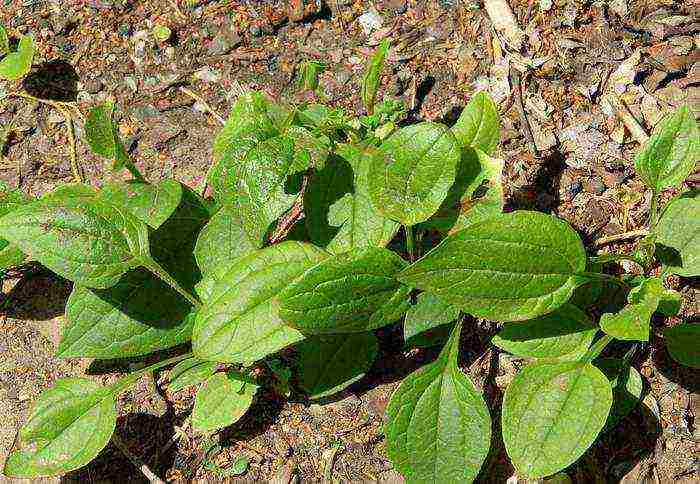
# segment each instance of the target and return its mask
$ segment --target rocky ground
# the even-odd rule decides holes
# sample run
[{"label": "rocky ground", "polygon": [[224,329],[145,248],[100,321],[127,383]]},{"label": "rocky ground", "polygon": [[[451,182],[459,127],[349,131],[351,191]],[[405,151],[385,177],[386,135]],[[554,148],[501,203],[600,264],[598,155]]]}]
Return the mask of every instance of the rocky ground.
[{"label": "rocky ground", "polygon": [[[32,33],[40,46],[35,69],[22,87],[32,95],[72,102],[78,164],[73,166],[66,119],[62,111],[24,99],[3,98],[21,86],[0,82],[0,179],[35,196],[80,174],[96,186],[115,176],[87,150],[81,126],[88,108],[107,99],[116,100],[120,130],[141,170],[151,181],[171,176],[193,187],[199,184],[210,163],[212,139],[220,125],[210,109],[224,117],[239,86],[265,90],[279,99],[294,100],[298,67],[306,60],[321,60],[329,66],[321,76],[322,97],[350,112],[360,112],[359,86],[365,61],[382,38],[394,39],[388,68],[382,79],[382,92],[406,101],[412,119],[453,122],[476,89],[488,90],[498,103],[504,124],[499,155],[506,160],[504,177],[509,208],[536,208],[566,218],[591,246],[602,237],[643,227],[651,198],[634,173],[632,160],[641,142],[666,111],[686,102],[700,114],[700,7],[692,2],[618,0],[591,2],[568,0],[510,0],[519,30],[501,30],[478,1],[442,0],[348,0],[308,1],[305,12],[294,8],[298,1],[96,0],[0,0],[0,20],[12,35]],[[159,389],[168,372],[143,380],[122,398],[117,434],[131,451],[164,480],[228,476],[241,457],[250,460],[242,478],[255,479],[401,480],[386,458],[380,424],[390,394],[400,378],[434,356],[427,351],[400,352],[395,328],[382,332],[383,356],[366,378],[324,405],[284,398],[271,389],[239,424],[214,437],[193,433],[186,419],[193,395],[186,390],[170,396]],[[696,482],[700,478],[699,381],[698,372],[676,366],[661,346],[651,345],[636,357],[648,391],[643,405],[609,433],[568,472],[575,482]],[[59,337],[69,284],[33,266],[4,281],[0,312],[0,414],[8,418],[0,428],[0,465],[37,394],[60,376],[88,373],[106,381],[137,363],[60,360],[51,356]],[[484,350],[493,327],[476,322],[465,340],[465,369],[485,389],[494,410],[504,387],[522,362]],[[140,480],[145,476],[111,443],[93,464],[65,479]],[[498,441],[482,474],[483,481],[504,482],[513,472]],[[685,317],[700,314],[698,281],[673,280],[674,287],[683,294]],[[158,40],[158,26],[169,27],[169,39]],[[601,250],[629,248],[624,242],[602,246]],[[700,177],[696,173],[687,183],[697,187]]]}]

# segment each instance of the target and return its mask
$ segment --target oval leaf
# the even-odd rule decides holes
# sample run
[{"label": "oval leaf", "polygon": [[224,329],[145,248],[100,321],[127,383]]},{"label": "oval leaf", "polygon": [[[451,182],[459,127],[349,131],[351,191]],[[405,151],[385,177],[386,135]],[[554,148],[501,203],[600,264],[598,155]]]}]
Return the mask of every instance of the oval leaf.
[{"label": "oval leaf", "polygon": [[[278,296],[280,318],[288,324],[307,334],[322,334],[364,332],[391,323],[400,317],[408,308],[407,301],[402,304],[408,293],[393,276],[407,264],[391,251],[379,248],[358,249],[331,257],[305,272],[300,278],[285,288]],[[394,320],[390,319],[398,313]]]},{"label": "oval leaf", "polygon": [[437,360],[405,378],[392,396],[386,411],[385,433],[387,438],[387,454],[397,470],[412,482],[470,482],[474,481],[489,451],[491,436],[491,421],[486,404],[469,379],[458,367],[459,337],[461,325],[457,325],[453,331],[450,339]]},{"label": "oval leaf", "polygon": [[404,339],[406,346],[419,347],[429,347],[439,345],[446,342],[452,330],[452,324],[459,318],[460,312],[458,308],[428,293],[421,293],[417,298],[416,304],[407,311],[404,323]]},{"label": "oval leaf", "polygon": [[214,431],[236,423],[246,412],[251,405],[259,387],[252,383],[237,378],[236,372],[217,373],[207,379],[206,383],[200,388],[197,394],[191,418],[193,428],[202,431]]},{"label": "oval leaf", "polygon": [[502,413],[503,438],[507,452],[517,471],[524,476],[535,478],[551,475],[565,468],[577,460],[593,443],[606,422],[612,403],[612,389],[606,376],[593,365],[575,362],[555,363],[534,363],[517,374],[505,392]]},{"label": "oval leaf", "polygon": [[597,331],[597,327],[584,312],[572,305],[567,303],[553,312],[535,319],[516,323],[506,323],[499,333],[491,339],[493,344],[503,350],[520,357],[549,358],[557,358],[572,354],[577,356],[582,348],[588,348]]},{"label": "oval leaf", "polygon": [[462,112],[452,130],[459,144],[464,148],[468,147],[478,149],[488,155],[494,151],[498,144],[500,136],[500,119],[497,107],[492,99],[487,93],[482,91],[475,94]]},{"label": "oval leaf", "polygon": [[459,147],[449,128],[437,123],[425,122],[402,128],[390,136],[379,148],[382,156],[373,157],[369,173],[369,193],[375,209],[386,216],[405,225],[410,226],[426,220],[437,211],[455,180],[456,170],[460,157]]},{"label": "oval leaf", "polygon": [[60,475],[82,467],[94,459],[110,440],[115,428],[117,415],[115,398],[109,389],[83,378],[66,378],[58,380],[53,387],[43,392],[37,400],[27,422],[20,431],[20,449],[9,455],[3,471],[7,477],[32,477]]},{"label": "oval leaf", "polygon": [[676,251],[679,257],[678,261],[667,261],[660,257],[666,266],[670,266],[673,273],[687,277],[700,276],[700,197],[697,192],[685,194],[670,203],[664,211],[658,223],[654,229],[656,236],[656,243],[662,246],[670,248]]},{"label": "oval leaf", "polygon": [[87,117],[85,125],[85,136],[88,144],[94,153],[108,159],[112,160],[112,170],[119,170],[127,166],[134,166],[120,139],[116,124],[112,120],[115,107],[113,101],[107,101],[103,104],[95,107],[90,110]]},{"label": "oval leaf", "polygon": [[655,312],[664,293],[661,278],[651,278],[631,290],[628,296],[628,304],[617,313],[613,314],[608,313],[601,316],[600,327],[606,333],[618,339],[638,341],[649,341],[651,315]]},{"label": "oval leaf", "polygon": [[155,185],[138,181],[119,182],[106,184],[100,191],[100,196],[112,204],[126,209],[137,218],[154,229],[158,228],[170,217],[180,204],[183,194],[182,185],[174,180],[164,180]]},{"label": "oval leaf", "polygon": [[684,365],[695,368],[700,368],[700,324],[684,323],[665,330],[664,335],[666,343],[669,353],[674,360]]},{"label": "oval leaf", "polygon": [[321,335],[304,340],[298,345],[299,359],[299,368],[301,375],[300,383],[311,399],[319,399],[337,393],[362,378],[371,366],[378,352],[378,341],[372,332],[345,335]]},{"label": "oval leaf", "polygon": [[548,313],[565,303],[571,296],[576,287],[587,280],[578,274],[585,270],[586,256],[581,240],[566,222],[535,212],[520,211],[496,216],[451,235],[424,257],[397,275],[400,281],[440,297],[470,314],[499,321],[523,321]]},{"label": "oval leaf", "polygon": [[306,270],[326,258],[327,254],[311,245],[295,242],[285,242],[256,251],[214,271],[206,276],[205,282],[208,287],[203,307],[198,311],[193,336],[193,351],[197,357],[204,360],[237,363],[254,362],[304,338],[299,331],[284,325],[271,300]]}]

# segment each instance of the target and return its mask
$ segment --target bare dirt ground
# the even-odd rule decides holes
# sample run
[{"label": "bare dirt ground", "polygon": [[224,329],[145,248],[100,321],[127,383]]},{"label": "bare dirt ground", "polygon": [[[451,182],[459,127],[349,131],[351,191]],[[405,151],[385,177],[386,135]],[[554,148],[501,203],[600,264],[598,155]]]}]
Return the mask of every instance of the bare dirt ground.
[{"label": "bare dirt ground", "polygon": [[[301,62],[314,59],[329,63],[320,80],[323,98],[352,112],[361,112],[358,87],[365,61],[381,38],[392,37],[394,47],[381,85],[384,93],[407,101],[412,119],[453,122],[474,91],[486,88],[497,101],[504,121],[500,154],[507,162],[504,175],[509,208],[535,208],[568,219],[590,246],[602,237],[643,227],[651,198],[634,174],[632,159],[639,147],[640,133],[649,133],[664,111],[686,102],[700,114],[700,11],[694,2],[614,0],[605,3],[568,0],[514,0],[509,3],[524,34],[521,54],[508,50],[479,1],[449,0],[328,0],[318,9],[312,1],[303,15],[289,14],[288,2],[167,0],[0,0],[0,19],[12,35],[32,33],[40,47],[35,69],[24,87],[34,95],[77,102],[80,112],[108,98],[117,101],[120,131],[143,173],[152,181],[171,176],[193,187],[200,183],[210,163],[211,141],[220,125],[204,103],[225,117],[238,84],[290,101],[295,97],[295,77]],[[161,390],[167,371],[145,379],[121,398],[117,433],[130,450],[163,479],[222,478],[237,458],[247,456],[251,462],[242,479],[401,481],[385,455],[381,423],[389,396],[402,377],[436,355],[424,349],[403,353],[397,328],[381,330],[382,354],[369,376],[323,405],[266,391],[240,423],[213,437],[194,433],[186,422],[194,394],[186,389],[172,396]],[[644,404],[608,433],[568,473],[575,482],[696,482],[700,479],[699,378],[697,372],[674,364],[661,345],[651,343],[635,357],[647,387]],[[0,466],[37,395],[60,376],[88,374],[106,382],[140,363],[132,361],[97,362],[54,358],[70,283],[31,265],[4,281],[0,302]],[[75,116],[79,167],[72,167],[64,116],[50,107],[22,99],[0,100],[0,179],[35,196],[71,179],[76,168],[95,186],[113,177],[82,141],[82,118]],[[484,348],[496,328],[487,322],[474,321],[463,340],[464,368],[485,391],[495,422],[502,390],[522,362]],[[63,479],[113,481],[146,479],[111,443],[91,465]],[[504,482],[512,473],[496,431],[492,453],[480,476],[484,482]],[[671,281],[684,297],[683,317],[697,318],[700,312],[699,283],[687,279]],[[155,25],[167,25],[173,33],[167,42],[158,42],[152,32]],[[604,100],[613,90],[623,102],[613,107]],[[0,98],[19,87],[0,82]],[[628,249],[627,240],[603,249]],[[657,328],[678,322],[655,320]],[[184,87],[201,98],[198,102],[180,88]],[[696,173],[687,183],[698,186]]]}]

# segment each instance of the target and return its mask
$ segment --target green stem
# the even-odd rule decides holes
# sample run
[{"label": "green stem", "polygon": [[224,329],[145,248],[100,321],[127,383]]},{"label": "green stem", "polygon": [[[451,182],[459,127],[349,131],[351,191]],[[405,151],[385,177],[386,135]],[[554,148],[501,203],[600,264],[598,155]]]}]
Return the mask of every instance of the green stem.
[{"label": "green stem", "polygon": [[624,254],[602,254],[604,255],[590,257],[588,261],[595,263],[601,263],[603,264],[613,262],[617,262],[625,260],[633,262],[639,265],[639,262],[632,256]]},{"label": "green stem", "polygon": [[189,301],[192,305],[198,308],[201,306],[201,302],[196,297],[180,286],[180,285],[167,271],[154,260],[150,258],[143,261],[143,265],[151,272],[169,285],[176,291]]},{"label": "green stem", "polygon": [[606,274],[594,272],[583,272],[578,274],[585,277],[586,277],[600,280],[613,283],[625,289],[630,289],[630,286],[619,278],[617,277]]},{"label": "green stem", "polygon": [[652,190],[652,195],[650,208],[649,225],[649,229],[652,230],[656,224],[657,219],[658,215],[658,194],[656,190]]},{"label": "green stem", "polygon": [[415,257],[415,247],[413,230],[413,226],[404,226],[404,228],[406,239],[406,246],[409,256],[409,260],[414,263]]},{"label": "green stem", "polygon": [[108,387],[111,393],[117,395],[123,391],[134,383],[145,374],[188,358],[193,356],[191,352],[174,357],[158,362],[147,367],[124,376],[112,385]]},{"label": "green stem", "polygon": [[137,168],[131,163],[127,163],[125,167],[130,173],[134,179],[135,180],[141,182],[146,182],[146,180]]},{"label": "green stem", "polygon": [[605,348],[614,338],[611,336],[606,334],[594,343],[589,349],[582,359],[582,361],[589,363],[599,356]]}]

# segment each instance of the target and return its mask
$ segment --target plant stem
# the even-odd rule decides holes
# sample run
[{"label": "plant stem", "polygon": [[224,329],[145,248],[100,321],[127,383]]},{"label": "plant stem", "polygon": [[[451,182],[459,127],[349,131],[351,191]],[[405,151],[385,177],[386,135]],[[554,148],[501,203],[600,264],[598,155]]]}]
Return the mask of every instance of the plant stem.
[{"label": "plant stem", "polygon": [[658,193],[656,190],[652,190],[652,195],[650,207],[649,225],[649,229],[652,230],[656,224],[657,219],[658,215]]},{"label": "plant stem", "polygon": [[600,355],[605,348],[614,338],[611,336],[606,334],[594,343],[589,349],[582,359],[582,361],[590,363],[591,362]]},{"label": "plant stem", "polygon": [[404,230],[406,238],[406,246],[409,256],[410,262],[414,262],[415,258],[415,247],[413,231],[413,226],[404,226]]},{"label": "plant stem", "polygon": [[146,183],[147,181],[146,180],[138,169],[131,163],[126,163],[125,167],[129,172],[132,175],[133,179],[137,181]]},{"label": "plant stem", "polygon": [[112,385],[108,387],[113,394],[117,395],[134,383],[145,374],[188,358],[192,357],[192,353],[188,353],[177,356],[155,363],[147,367],[124,376]]},{"label": "plant stem", "polygon": [[201,302],[196,297],[180,286],[180,285],[167,271],[154,260],[150,257],[143,261],[143,265],[151,272],[169,285],[177,292],[187,299],[191,304],[197,308],[201,306]]},{"label": "plant stem", "polygon": [[626,289],[630,289],[630,286],[619,278],[617,277],[606,274],[594,272],[583,272],[578,274],[579,275],[608,282],[611,282],[621,287]]},{"label": "plant stem", "polygon": [[604,245],[609,243],[648,235],[649,231],[648,229],[639,229],[636,230],[604,237],[602,237],[595,241],[594,245],[599,246]]},{"label": "plant stem", "polygon": [[590,257],[588,261],[595,263],[602,263],[619,262],[625,260],[633,262],[639,265],[639,262],[633,257],[629,255],[623,254],[603,254],[599,256]]}]

